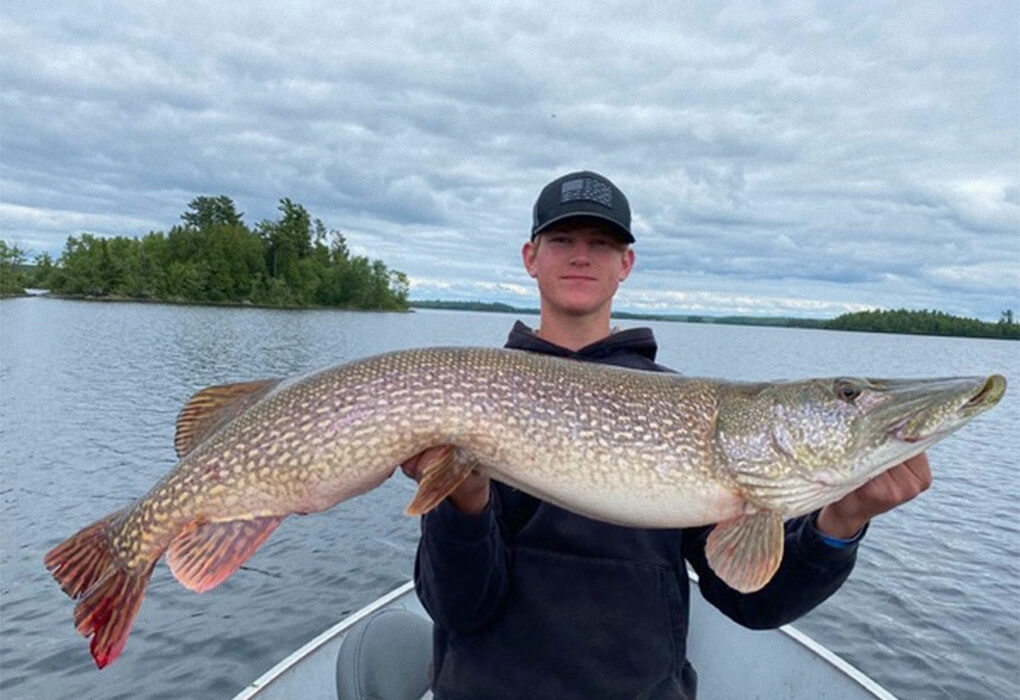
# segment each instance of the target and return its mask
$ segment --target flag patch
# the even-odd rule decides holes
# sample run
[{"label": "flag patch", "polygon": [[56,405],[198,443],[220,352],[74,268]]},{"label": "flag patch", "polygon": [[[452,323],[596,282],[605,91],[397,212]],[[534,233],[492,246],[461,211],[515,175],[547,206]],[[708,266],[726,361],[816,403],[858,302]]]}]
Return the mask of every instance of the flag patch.
[{"label": "flag patch", "polygon": [[562,182],[560,204],[576,201],[591,201],[612,209],[612,190],[608,184],[596,179],[588,177],[583,177]]}]

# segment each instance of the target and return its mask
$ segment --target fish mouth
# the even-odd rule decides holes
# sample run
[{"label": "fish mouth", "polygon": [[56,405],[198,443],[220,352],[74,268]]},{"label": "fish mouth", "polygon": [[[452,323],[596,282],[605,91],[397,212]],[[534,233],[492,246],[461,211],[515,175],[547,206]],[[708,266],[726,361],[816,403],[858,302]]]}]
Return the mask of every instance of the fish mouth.
[{"label": "fish mouth", "polygon": [[996,405],[1005,393],[1007,383],[1004,376],[996,374],[981,380],[956,380],[970,382],[974,388],[957,387],[949,388],[941,396],[918,400],[919,407],[891,425],[887,433],[896,440],[910,444],[934,442],[957,429],[974,416]]},{"label": "fish mouth", "polygon": [[974,409],[983,410],[997,404],[1001,399],[1005,392],[1007,383],[1004,376],[996,374],[989,377],[974,396],[961,407],[962,410]]}]

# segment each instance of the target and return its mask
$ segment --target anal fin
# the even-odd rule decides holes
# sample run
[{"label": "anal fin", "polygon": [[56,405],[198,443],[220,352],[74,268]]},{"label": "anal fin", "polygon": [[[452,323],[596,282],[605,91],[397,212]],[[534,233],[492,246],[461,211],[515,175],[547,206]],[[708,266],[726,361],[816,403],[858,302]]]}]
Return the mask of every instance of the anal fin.
[{"label": "anal fin", "polygon": [[231,575],[246,561],[250,558],[276,528],[285,516],[273,516],[242,520],[220,521],[194,521],[172,541],[168,549],[167,561],[173,574],[182,585],[196,592],[205,592],[217,586]]},{"label": "anal fin", "polygon": [[778,568],[783,555],[785,534],[782,517],[778,513],[763,510],[753,514],[740,517],[717,524],[706,540],[705,551],[709,565],[718,576],[733,589],[745,593],[750,593],[759,590],[769,582]]},{"label": "anal fin", "polygon": [[466,458],[459,449],[451,445],[443,445],[431,448],[421,453],[421,476],[417,492],[406,510],[407,514],[413,516],[424,514],[437,506],[469,476],[475,465],[474,461]]}]

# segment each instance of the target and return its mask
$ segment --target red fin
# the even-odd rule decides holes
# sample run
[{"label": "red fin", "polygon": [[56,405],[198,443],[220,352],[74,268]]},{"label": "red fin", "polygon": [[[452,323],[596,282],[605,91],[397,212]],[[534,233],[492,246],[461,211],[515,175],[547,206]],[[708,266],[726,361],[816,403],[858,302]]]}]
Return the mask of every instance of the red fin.
[{"label": "red fin", "polygon": [[192,522],[170,543],[167,560],[173,574],[182,585],[196,592],[205,592],[215,587],[235,572],[265,541],[285,516],[275,516],[245,520]]},{"label": "red fin", "polygon": [[111,525],[125,512],[121,510],[113,513],[85,528],[55,547],[45,555],[44,564],[60,584],[63,591],[72,598],[79,598],[98,580],[102,577],[113,561],[109,532]]},{"label": "red fin", "polygon": [[730,587],[743,593],[758,591],[769,582],[780,564],[784,548],[784,530],[782,518],[779,514],[771,511],[760,511],[752,515],[743,516],[717,524],[706,540],[705,550],[708,563],[716,574]]},{"label": "red fin", "polygon": [[422,454],[421,475],[417,492],[405,511],[412,516],[420,515],[433,509],[449,495],[471,472],[475,465],[473,460],[466,459],[461,451],[450,444],[426,449]]},{"label": "red fin", "polygon": [[113,564],[100,581],[90,588],[75,609],[74,618],[77,630],[86,637],[92,635],[90,650],[97,667],[103,668],[116,659],[124,648],[134,619],[141,605],[155,562],[151,562],[148,567],[138,571],[126,571]]},{"label": "red fin", "polygon": [[178,457],[183,457],[197,445],[223,425],[242,413],[282,380],[275,378],[264,380],[213,386],[202,389],[192,396],[177,417],[174,445]]},{"label": "red fin", "polygon": [[126,571],[115,561],[111,545],[111,530],[126,511],[120,510],[85,528],[47,553],[43,562],[61,585],[63,591],[73,598],[82,598],[75,609],[74,618],[77,629],[85,636],[94,635],[90,647],[94,659],[99,668],[105,667],[119,655],[125,644],[134,618],[141,604],[155,560],[142,570],[132,572]]}]

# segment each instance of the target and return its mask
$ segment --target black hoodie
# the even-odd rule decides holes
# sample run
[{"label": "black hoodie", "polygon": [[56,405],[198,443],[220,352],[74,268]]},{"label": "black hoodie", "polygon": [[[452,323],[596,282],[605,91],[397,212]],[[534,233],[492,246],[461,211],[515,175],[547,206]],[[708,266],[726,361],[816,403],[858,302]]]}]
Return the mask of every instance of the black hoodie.
[{"label": "black hoodie", "polygon": [[[463,515],[446,501],[424,517],[415,570],[417,593],[434,620],[433,692],[438,700],[545,698],[641,698],[656,700],[694,698],[697,678],[686,658],[689,582],[684,559],[697,571],[702,595],[729,617],[750,628],[769,628],[784,625],[813,608],[838,589],[853,568],[857,545],[839,549],[823,543],[813,525],[814,515],[787,521],[785,558],[771,583],[755,594],[739,594],[718,579],[705,562],[704,540],[711,527],[681,530],[627,528],[587,519],[493,480],[489,506],[478,516]],[[623,330],[575,352],[541,339],[523,323],[516,322],[505,347],[650,371],[670,371],[655,363],[656,343],[650,328]]]}]

